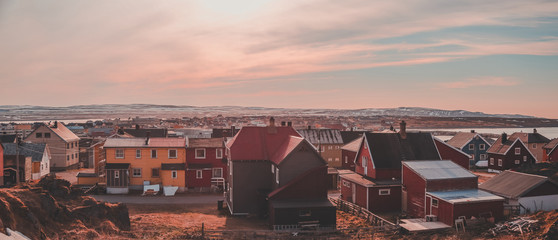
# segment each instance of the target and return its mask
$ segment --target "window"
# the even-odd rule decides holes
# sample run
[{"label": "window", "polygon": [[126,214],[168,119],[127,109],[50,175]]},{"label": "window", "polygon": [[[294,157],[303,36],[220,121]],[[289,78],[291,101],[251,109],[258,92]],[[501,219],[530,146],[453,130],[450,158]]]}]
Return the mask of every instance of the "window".
[{"label": "window", "polygon": [[521,148],[517,147],[516,149],[515,147],[515,155],[520,155],[521,153]]},{"label": "window", "polygon": [[70,159],[70,156],[68,154],[67,156],[67,161],[71,160]]},{"label": "window", "polygon": [[216,149],[216,158],[218,159],[222,159],[223,155],[223,149]]},{"label": "window", "polygon": [[520,160],[515,160],[515,164],[518,164],[516,165],[520,164]]},{"label": "window", "polygon": [[500,166],[500,168],[503,164],[502,159],[498,159],[498,166]]},{"label": "window", "polygon": [[276,172],[276,183],[279,184],[279,170],[277,167]]},{"label": "window", "polygon": [[328,146],[328,150],[332,150],[332,146]]},{"label": "window", "polygon": [[36,138],[42,138],[42,133],[36,133]]},{"label": "window", "polygon": [[214,168],[213,171],[213,176],[211,177],[216,178],[222,178],[223,176],[223,169],[221,168]]},{"label": "window", "polygon": [[299,210],[299,217],[307,217],[311,216],[311,210]]},{"label": "window", "polygon": [[51,136],[51,134],[49,133],[44,133],[44,137],[46,138],[50,138]]},{"label": "window", "polygon": [[177,150],[175,149],[169,149],[168,152],[168,158],[177,158]]},{"label": "window", "polygon": [[119,178],[119,171],[117,170],[115,171],[114,172],[114,178]]},{"label": "window", "polygon": [[390,189],[380,189],[379,191],[379,195],[390,195]]},{"label": "window", "polygon": [[115,155],[116,153],[116,158],[124,158],[124,150],[122,149],[116,149]]},{"label": "window", "polygon": [[362,159],[362,166],[365,167],[367,166],[367,161],[368,161],[366,156],[363,156]]},{"label": "window", "polygon": [[494,158],[490,158],[490,165],[494,165]]},{"label": "window", "polygon": [[339,162],[339,158],[335,158],[335,162]]},{"label": "window", "polygon": [[71,154],[71,158],[73,161],[74,157],[74,154]]},{"label": "window", "polygon": [[132,171],[132,176],[135,177],[141,177],[142,175],[142,169],[140,168],[133,168]]},{"label": "window", "polygon": [[321,146],[321,152],[324,152],[325,151],[325,147],[323,146]]},{"label": "window", "polygon": [[474,144],[469,144],[469,150],[474,150]]},{"label": "window", "polygon": [[487,154],[480,154],[480,160],[486,160],[487,158]]},{"label": "window", "polygon": [[141,158],[141,149],[136,149],[136,158]]},{"label": "window", "polygon": [[339,149],[341,147],[337,146],[336,145],[335,149]]},{"label": "window", "polygon": [[202,179],[203,177],[203,171],[201,170],[196,170],[196,179]]},{"label": "window", "polygon": [[178,171],[175,170],[171,171],[171,177],[174,179],[178,178],[177,177],[177,172]]},{"label": "window", "polygon": [[195,158],[198,159],[205,159],[206,157],[206,152],[205,148],[199,148],[195,149]]},{"label": "window", "polygon": [[479,150],[485,150],[485,144],[480,144],[479,146]]},{"label": "window", "polygon": [[532,148],[536,148],[537,147],[536,143],[533,143],[532,146]]},{"label": "window", "polygon": [[156,149],[152,149],[151,152],[151,158],[157,158],[157,150]]},{"label": "window", "polygon": [[343,180],[343,186],[351,188],[350,187],[350,182]]},{"label": "window", "polygon": [[158,168],[152,168],[152,177],[160,177],[160,169]]},{"label": "window", "polygon": [[431,206],[434,207],[438,207],[438,199],[436,199],[432,198],[431,201]]},{"label": "window", "polygon": [[275,166],[273,165],[271,165],[271,172],[274,173],[275,171]]},{"label": "window", "polygon": [[345,162],[347,165],[348,161],[348,156],[345,156]]},{"label": "window", "polygon": [[527,156],[523,156],[523,161],[526,162],[527,162]]},{"label": "window", "polygon": [[70,145],[67,143],[66,144],[66,147],[68,150]]},{"label": "window", "polygon": [[75,153],[75,157],[77,160],[78,156],[78,153]]},{"label": "window", "polygon": [[331,162],[332,160],[332,158],[328,158],[328,162]]}]

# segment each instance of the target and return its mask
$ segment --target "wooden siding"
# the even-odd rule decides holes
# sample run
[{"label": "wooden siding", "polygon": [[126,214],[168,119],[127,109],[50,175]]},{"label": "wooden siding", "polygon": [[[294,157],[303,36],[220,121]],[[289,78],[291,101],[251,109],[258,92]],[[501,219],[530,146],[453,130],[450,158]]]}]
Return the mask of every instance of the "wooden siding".
[{"label": "wooden siding", "polygon": [[[64,170],[70,168],[74,168],[78,167],[79,157],[79,139],[72,142],[67,142],[62,139],[55,133],[47,127],[43,125],[41,125],[24,140],[34,143],[45,143],[48,145],[51,155],[50,166],[52,170]],[[50,138],[44,138],[45,133],[50,133]],[[37,139],[36,133],[41,133],[42,137]]]},{"label": "wooden siding", "polygon": [[558,186],[547,181],[547,182],[544,183],[538,186],[527,193],[526,195],[522,196],[523,197],[541,196],[552,195],[558,194]]},{"label": "wooden siding", "polygon": [[223,168],[223,179],[224,177],[226,182],[228,174],[226,174],[228,170],[227,163],[223,161],[225,158],[225,148],[218,148],[222,150],[222,158],[217,158],[216,155],[217,148],[204,148],[206,153],[205,158],[201,159],[195,158],[195,149],[198,149],[202,147],[196,148],[186,148],[186,154],[187,164],[209,164],[212,166],[207,169],[203,169],[202,179],[196,178],[196,170],[202,170],[188,167],[188,170],[186,174],[186,187],[193,188],[209,188],[212,184],[211,179],[213,174],[211,168]]},{"label": "wooden siding", "polygon": [[476,189],[478,186],[478,178],[458,178],[456,179],[450,179],[434,180],[430,180],[426,182],[426,191],[430,192],[439,191],[451,191],[455,190]]},{"label": "wooden siding", "polygon": [[354,159],[355,161],[356,152],[354,152],[346,150],[342,150],[342,160],[341,169],[346,169],[350,170],[355,171],[355,166]]},{"label": "wooden siding", "polygon": [[3,178],[4,174],[4,156],[3,152],[4,150],[0,143],[0,186],[3,186],[4,184]]},{"label": "wooden siding", "polygon": [[[368,188],[369,193],[368,196],[369,197],[368,202],[369,200],[368,210],[375,213],[389,212],[400,211],[401,209],[401,186],[376,186],[374,187]],[[383,189],[390,189],[390,195],[380,195],[379,192]]]},{"label": "wooden siding", "polygon": [[[496,154],[492,153],[488,153],[488,168],[495,170],[502,171],[510,169],[514,169],[518,167],[523,164],[531,164],[535,163],[535,159],[530,155],[528,151],[520,141],[516,141],[514,145],[509,150],[506,155]],[[519,155],[515,155],[515,148],[520,147],[521,151]],[[502,159],[502,166],[498,166],[498,159]],[[515,164],[515,160],[520,160],[520,164]],[[523,161],[524,156],[527,156],[527,162]],[[492,158],[494,158],[494,162],[492,164],[490,160]]]},{"label": "wooden siding", "polygon": [[407,192],[407,212],[410,216],[417,217],[425,217],[425,196],[426,182],[419,176],[414,172],[410,170],[407,166],[403,165],[402,168],[402,181],[403,187]]},{"label": "wooden siding", "polygon": [[[300,222],[307,221],[318,221],[320,226],[336,226],[336,206],[324,207],[318,207],[296,208],[274,208],[271,203],[270,216],[270,225],[296,225]],[[310,216],[300,216],[300,210],[305,210],[310,212]]]},{"label": "wooden siding", "polygon": [[[107,187],[128,187],[129,183],[128,178],[128,170],[126,169],[107,169],[106,172],[107,172],[106,176],[107,180]],[[115,172],[119,172],[119,177],[115,179]]]},{"label": "wooden siding", "polygon": [[267,209],[266,195],[271,192],[272,186],[272,182],[271,165],[270,161],[232,161],[232,167],[233,175],[228,177],[230,180],[229,185],[233,188],[231,196],[233,200],[230,204],[233,210],[233,213],[256,213],[263,209]]},{"label": "wooden siding", "polygon": [[[470,162],[469,158],[465,155],[457,150],[447,145],[436,140],[435,139],[435,143],[441,156],[442,160],[450,160],[460,166],[468,170],[469,170]],[[488,146],[486,146],[487,150]]]}]

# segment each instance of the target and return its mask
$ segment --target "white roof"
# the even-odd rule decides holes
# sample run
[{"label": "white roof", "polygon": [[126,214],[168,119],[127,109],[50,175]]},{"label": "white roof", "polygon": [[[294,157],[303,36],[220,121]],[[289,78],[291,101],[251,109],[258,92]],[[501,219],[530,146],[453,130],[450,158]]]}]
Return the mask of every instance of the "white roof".
[{"label": "white roof", "polygon": [[432,161],[404,161],[403,164],[410,168],[413,171],[418,174],[426,180],[450,179],[455,178],[472,178],[477,176],[467,170],[451,161],[447,160],[442,161],[438,160]]},{"label": "white roof", "polygon": [[431,195],[438,198],[450,203],[454,204],[474,202],[496,201],[500,200],[504,200],[504,198],[498,196],[479,189],[470,189],[466,190],[449,191],[441,192],[427,192],[427,194]]}]

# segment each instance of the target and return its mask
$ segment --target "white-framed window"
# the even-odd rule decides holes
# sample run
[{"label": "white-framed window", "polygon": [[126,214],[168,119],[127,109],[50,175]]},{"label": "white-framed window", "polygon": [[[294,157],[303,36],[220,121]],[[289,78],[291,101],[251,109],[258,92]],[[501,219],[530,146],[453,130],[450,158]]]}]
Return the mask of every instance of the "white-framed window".
[{"label": "white-framed window", "polygon": [[348,156],[345,156],[345,163],[348,164]]},{"label": "white-framed window", "polygon": [[527,156],[523,156],[523,161],[526,162],[527,162]]},{"label": "white-framed window", "polygon": [[222,178],[223,176],[223,169],[221,168],[213,168],[212,173],[213,171],[212,177],[215,178]]},{"label": "white-framed window", "polygon": [[274,173],[275,173],[275,167],[272,163],[271,168],[271,172]]},{"label": "white-framed window", "polygon": [[233,173],[233,165],[232,161],[229,160],[230,163],[229,168],[229,172],[231,176]]},{"label": "white-framed window", "polygon": [[279,184],[279,170],[277,167],[276,172],[276,183]]},{"label": "white-framed window", "polygon": [[438,199],[431,198],[431,206],[434,207],[438,207],[438,202],[439,204]]},{"label": "white-framed window", "polygon": [[157,150],[156,149],[152,149],[151,152],[151,158],[157,158]]},{"label": "white-framed window", "polygon": [[160,177],[160,169],[158,168],[152,168],[152,177],[158,177],[156,178]]},{"label": "white-framed window", "polygon": [[204,148],[196,148],[195,151],[195,158],[198,159],[205,159],[206,157],[206,149]]},{"label": "white-framed window", "polygon": [[216,158],[218,159],[222,159],[223,155],[223,149],[219,148],[217,148],[216,151]]},{"label": "white-framed window", "polygon": [[325,152],[325,146],[321,146],[321,152]]},{"label": "white-framed window", "polygon": [[351,187],[350,182],[349,182],[345,180],[343,180],[342,184],[343,182],[343,186],[350,188]]},{"label": "white-framed window", "polygon": [[196,170],[196,179],[202,179],[203,177],[203,171],[201,170]]},{"label": "white-framed window", "polygon": [[485,146],[486,148],[485,144],[480,144],[479,146],[479,150],[485,150]]},{"label": "white-framed window", "polygon": [[168,158],[177,158],[177,150],[175,149],[169,149],[168,152]]},{"label": "white-framed window", "polygon": [[368,160],[366,156],[362,156],[362,166],[365,167],[367,166]]},{"label": "white-framed window", "polygon": [[498,159],[498,166],[502,167],[501,166],[503,165],[503,163],[502,159]]},{"label": "white-framed window", "polygon": [[515,160],[515,164],[518,164],[516,165],[520,164],[520,160]]},{"label": "white-framed window", "polygon": [[332,145],[328,146],[328,150],[332,150],[332,146],[330,146]]},{"label": "white-framed window", "polygon": [[299,210],[299,217],[307,217],[311,216],[311,210],[305,209],[301,210]]},{"label": "white-framed window", "polygon": [[335,158],[335,162],[339,162],[339,158]]},{"label": "white-framed window", "polygon": [[176,179],[177,177],[177,171],[176,170],[172,170],[171,173],[171,178]]},{"label": "white-framed window", "polygon": [[132,171],[132,176],[135,177],[141,177],[142,175],[142,169],[140,168],[133,168]]},{"label": "white-framed window", "polygon": [[535,144],[534,142],[532,145],[532,148],[536,148],[537,146],[536,142]]},{"label": "white-framed window", "polygon": [[390,195],[390,189],[379,189],[379,195]]},{"label": "white-framed window", "polygon": [[490,158],[490,165],[494,165],[494,158]]},{"label": "white-framed window", "polygon": [[521,153],[521,148],[517,147],[515,149],[515,155],[520,155]]},{"label": "white-framed window", "polygon": [[119,178],[119,175],[120,171],[119,170],[115,170],[114,173],[114,178]]},{"label": "white-framed window", "polygon": [[487,154],[480,154],[480,160],[486,160],[487,158]]},{"label": "white-framed window", "polygon": [[328,158],[328,162],[332,162],[332,158]]},{"label": "white-framed window", "polygon": [[336,146],[335,149],[339,149],[340,147],[341,146]]},{"label": "white-framed window", "polygon": [[115,157],[118,158],[124,158],[124,149],[116,149],[115,152]]},{"label": "white-framed window", "polygon": [[141,158],[141,149],[136,149],[136,158]]},{"label": "white-framed window", "polygon": [[474,144],[469,144],[469,150],[474,150]]}]

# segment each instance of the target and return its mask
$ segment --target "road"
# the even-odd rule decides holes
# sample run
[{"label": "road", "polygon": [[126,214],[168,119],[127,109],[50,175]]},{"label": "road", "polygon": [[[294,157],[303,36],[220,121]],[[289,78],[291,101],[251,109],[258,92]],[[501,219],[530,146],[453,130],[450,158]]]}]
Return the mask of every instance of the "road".
[{"label": "road", "polygon": [[119,202],[131,204],[211,204],[215,203],[216,204],[218,200],[224,200],[223,194],[197,194],[193,195],[185,194],[183,195],[176,195],[171,197],[159,196],[151,196],[129,195],[92,195],[90,196],[100,201],[104,201],[112,203],[117,203]]}]

